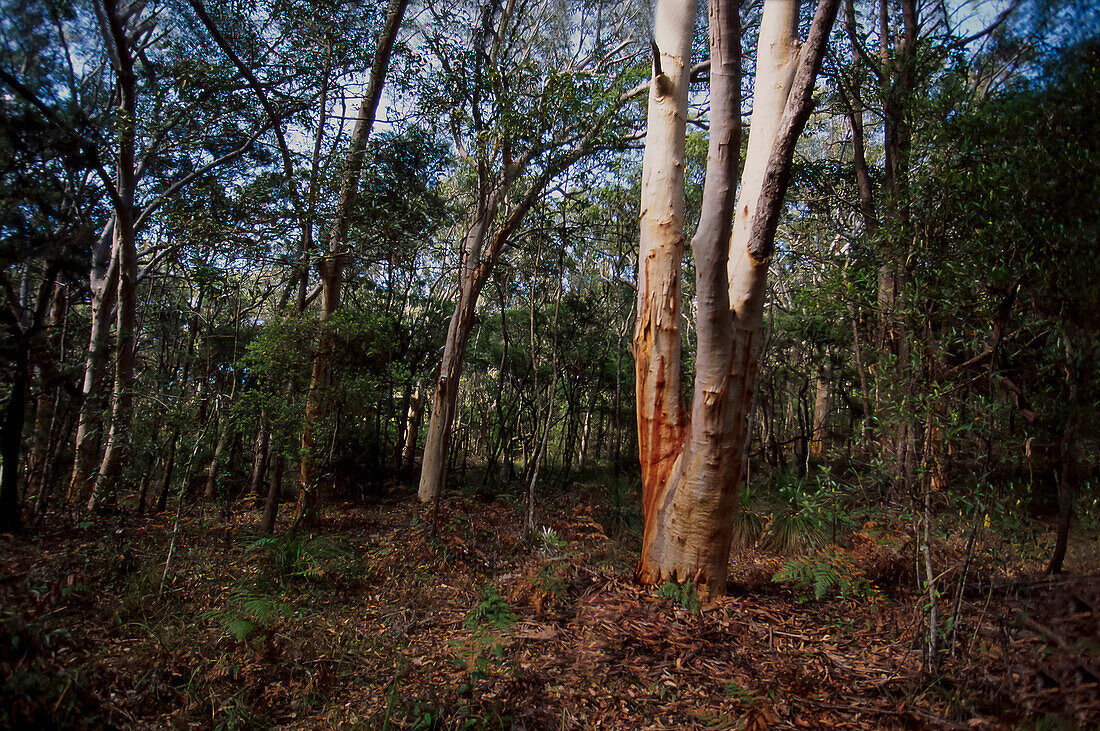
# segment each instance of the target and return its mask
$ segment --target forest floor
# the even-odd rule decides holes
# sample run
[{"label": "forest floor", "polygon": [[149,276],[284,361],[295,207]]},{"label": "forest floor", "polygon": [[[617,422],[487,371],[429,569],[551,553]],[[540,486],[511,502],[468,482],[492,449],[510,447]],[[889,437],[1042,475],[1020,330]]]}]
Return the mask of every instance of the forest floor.
[{"label": "forest floor", "polygon": [[[539,516],[546,528],[526,537],[518,497],[449,493],[438,518],[417,503],[410,489],[396,487],[379,503],[330,506],[313,533],[275,539],[255,538],[256,513],[243,507],[229,517],[211,506],[142,519],[117,515],[0,540],[0,726],[15,728],[393,728],[645,729],[728,728],[1100,728],[1100,558],[1095,535],[1075,534],[1065,575],[1044,578],[1040,558],[998,543],[984,530],[967,575],[952,652],[943,652],[937,679],[922,674],[923,603],[914,591],[911,527],[899,520],[863,521],[828,558],[849,598],[813,599],[813,589],[772,581],[787,557],[742,550],[733,559],[728,596],[700,604],[694,592],[668,585],[657,590],[632,583],[638,532],[592,483],[545,496]],[[939,622],[950,616],[966,548],[966,531],[937,540],[934,560],[944,568]]]}]

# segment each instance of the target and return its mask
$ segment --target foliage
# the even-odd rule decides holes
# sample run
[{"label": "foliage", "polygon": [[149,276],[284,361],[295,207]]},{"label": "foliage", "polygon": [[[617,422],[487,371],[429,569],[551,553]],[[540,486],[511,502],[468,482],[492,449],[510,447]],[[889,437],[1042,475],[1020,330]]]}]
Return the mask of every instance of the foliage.
[{"label": "foliage", "polygon": [[392,397],[392,384],[409,378],[397,355],[403,348],[400,324],[379,310],[343,308],[321,326],[298,317],[279,320],[262,329],[255,340],[248,345],[241,364],[247,386],[236,404],[237,415],[247,427],[257,428],[263,413],[270,420],[273,446],[286,457],[297,459],[305,406],[303,395],[309,389],[310,355],[319,341],[328,349],[333,376],[331,383],[320,390],[319,398],[321,418],[310,426],[322,437],[315,440],[321,461],[341,484],[362,475],[380,479],[386,457],[383,446],[388,435],[378,430],[375,414],[386,409]]},{"label": "foliage", "polygon": [[568,544],[551,528],[547,526],[541,526],[535,531],[534,536],[535,543],[538,551],[542,556],[552,558],[561,554]]},{"label": "foliage", "polygon": [[210,617],[217,619],[222,629],[230,636],[239,642],[245,642],[258,630],[270,628],[281,618],[290,614],[290,605],[277,599],[270,594],[253,592],[247,584],[236,586],[230,593],[225,608],[208,613]]},{"label": "foliage", "polygon": [[250,544],[248,551],[261,557],[265,567],[265,574],[279,584],[300,580],[307,582],[319,581],[331,573],[341,560],[346,558],[352,552],[345,545],[323,536],[290,533],[275,537],[261,537]]},{"label": "foliage", "polygon": [[825,510],[831,495],[829,490],[821,485],[808,487],[805,480],[782,473],[779,478],[777,494],[781,507],[772,517],[762,540],[763,547],[782,553],[802,553],[820,546],[825,542],[825,531],[828,525]]},{"label": "foliage", "polygon": [[733,519],[733,528],[731,546],[735,548],[748,548],[757,544],[763,534],[765,526],[763,518],[758,514],[745,507],[744,502],[745,498],[743,494],[739,508]]},{"label": "foliage", "polygon": [[464,622],[464,626],[471,631],[489,627],[501,630],[507,629],[520,618],[513,612],[511,606],[501,594],[496,586],[490,582],[486,582],[480,585],[478,602],[471,608]]},{"label": "foliage", "polygon": [[880,599],[880,593],[864,576],[862,571],[847,553],[838,547],[808,556],[792,558],[772,577],[775,582],[792,584],[794,589],[802,593],[798,600],[800,604],[811,599],[821,600],[831,591],[835,592],[838,599],[856,599],[874,601]]},{"label": "foliage", "polygon": [[697,613],[701,610],[698,592],[693,582],[689,581],[681,583],[670,581],[665,581],[658,588],[658,596],[672,600],[690,612]]},{"label": "foliage", "polygon": [[640,532],[643,520],[640,497],[640,481],[637,477],[627,474],[622,474],[608,480],[608,496],[607,519],[608,531],[610,535],[621,537],[625,534],[630,533],[636,534]]}]

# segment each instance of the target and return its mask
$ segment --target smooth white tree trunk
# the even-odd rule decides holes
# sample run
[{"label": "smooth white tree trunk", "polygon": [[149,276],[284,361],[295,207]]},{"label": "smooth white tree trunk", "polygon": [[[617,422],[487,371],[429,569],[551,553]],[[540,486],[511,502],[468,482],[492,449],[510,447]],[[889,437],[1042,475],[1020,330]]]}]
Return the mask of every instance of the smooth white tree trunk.
[{"label": "smooth white tree trunk", "polygon": [[[711,60],[711,136],[701,218],[692,246],[696,264],[698,327],[697,367],[690,418],[685,417],[680,395],[679,352],[679,270],[682,251],[682,139],[686,97],[671,112],[666,109],[676,85],[670,73],[665,96],[660,68],[655,68],[644,168],[637,328],[635,338],[640,453],[644,492],[645,530],[637,577],[648,584],[667,579],[702,583],[709,594],[724,593],[734,514],[744,469],[746,424],[755,385],[765,280],[795,145],[811,108],[810,96],[837,5],[836,0],[820,0],[804,51],[796,44],[797,4],[786,0],[765,0],[760,33],[751,132],[736,210],[732,208],[739,134],[739,34],[735,4],[716,0],[710,6]],[[691,3],[661,0],[655,21],[657,29],[676,30],[674,47],[679,58],[690,57],[691,27],[685,25]]]}]

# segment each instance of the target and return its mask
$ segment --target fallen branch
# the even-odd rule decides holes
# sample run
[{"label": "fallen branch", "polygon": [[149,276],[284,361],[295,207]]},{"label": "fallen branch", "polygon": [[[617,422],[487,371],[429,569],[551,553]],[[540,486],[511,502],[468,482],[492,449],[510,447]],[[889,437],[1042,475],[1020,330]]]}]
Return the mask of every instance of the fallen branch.
[{"label": "fallen branch", "polygon": [[1016,614],[1017,623],[1030,630],[1053,641],[1063,650],[1067,652],[1074,652],[1067,641],[1052,629],[1042,624],[1028,616],[1025,612],[1021,611]]}]

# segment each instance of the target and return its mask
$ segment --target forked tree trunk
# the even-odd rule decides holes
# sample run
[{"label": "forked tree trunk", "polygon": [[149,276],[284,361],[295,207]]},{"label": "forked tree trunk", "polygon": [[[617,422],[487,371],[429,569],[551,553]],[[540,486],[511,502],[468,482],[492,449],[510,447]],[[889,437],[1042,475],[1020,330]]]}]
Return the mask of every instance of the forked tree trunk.
[{"label": "forked tree trunk", "polygon": [[[642,180],[642,216],[636,329],[634,338],[638,404],[637,411],[645,522],[642,553],[637,573],[642,582],[654,583],[663,579],[703,581],[720,573],[723,586],[730,539],[709,515],[686,521],[685,507],[733,514],[723,484],[731,479],[736,455],[728,446],[731,420],[726,407],[732,334],[724,266],[731,227],[740,135],[738,104],[740,53],[737,7],[731,2],[713,2],[710,7],[711,81],[711,126],[704,200],[693,248],[696,258],[699,304],[696,391],[691,425],[682,399],[680,368],[680,271],[683,249],[683,162],[689,70],[695,2],[659,2],[655,22],[655,42],[660,55],[650,92],[648,128]],[[692,495],[701,487],[707,495]]]},{"label": "forked tree trunk", "polygon": [[[440,494],[446,478],[446,463],[455,411],[463,356],[474,320],[477,299],[504,247],[511,239],[533,205],[543,194],[551,181],[592,150],[597,136],[612,119],[615,112],[632,98],[629,92],[610,102],[598,113],[578,121],[561,119],[570,132],[567,138],[556,137],[554,142],[523,145],[522,152],[516,149],[522,141],[509,129],[486,129],[477,113],[474,125],[478,138],[490,142],[491,153],[478,142],[476,205],[464,243],[455,311],[450,322],[441,365],[434,390],[432,415],[425,444],[418,498],[423,502],[435,500]],[[515,3],[508,3],[494,32],[491,21],[496,8],[486,4],[481,33],[474,43],[484,47],[486,34],[495,37],[486,60],[491,67],[505,42]],[[541,169],[531,173],[525,188],[517,188],[516,184],[536,158]],[[503,208],[508,212],[498,221],[498,208]]]},{"label": "forked tree trunk", "polygon": [[109,350],[110,316],[116,302],[119,270],[118,250],[114,233],[115,223],[113,217],[93,249],[93,260],[90,274],[91,324],[74,446],[74,460],[68,488],[68,499],[79,503],[86,500],[93,481],[92,477],[100,440],[105,402],[103,389]]},{"label": "forked tree trunk", "polygon": [[134,206],[137,177],[135,163],[136,86],[137,80],[131,46],[131,23],[137,23],[131,8],[123,8],[117,0],[104,2],[104,28],[118,82],[119,99],[117,108],[118,150],[116,165],[117,200],[115,204],[114,232],[118,263],[118,299],[116,331],[116,359],[115,382],[111,407],[111,424],[106,446],[93,492],[86,505],[89,511],[96,510],[117,491],[122,473],[122,467],[131,439],[130,427],[133,413],[133,394],[136,335],[136,292],[138,272],[134,217]]},{"label": "forked tree trunk", "polygon": [[456,306],[449,323],[441,365],[433,393],[432,411],[424,446],[418,496],[421,502],[433,501],[441,494],[446,478],[450,441],[456,410],[463,358],[476,317],[477,300],[504,247],[552,178],[582,157],[587,138],[576,149],[552,163],[538,175],[515,204],[497,230],[490,235],[499,207],[499,196],[508,190],[525,171],[532,157],[531,149],[519,156],[493,181],[479,181],[481,197],[478,202],[465,238],[461,262]]},{"label": "forked tree trunk", "polygon": [[637,381],[639,451],[643,476],[645,527],[637,578],[648,584],[667,579],[703,583],[710,594],[724,593],[733,518],[744,467],[745,429],[755,381],[765,278],[795,146],[811,107],[810,96],[836,10],[836,0],[821,0],[801,55],[796,44],[797,4],[782,0],[766,0],[761,24],[751,135],[735,215],[733,205],[739,144],[740,58],[737,7],[728,0],[717,0],[710,5],[711,61],[711,135],[701,218],[692,247],[697,267],[698,317],[697,368],[690,419],[680,397],[679,349],[680,261],[683,245],[683,147],[694,2],[660,1],[657,7],[655,38],[661,55],[651,87],[649,123],[643,171],[641,241],[635,350]]},{"label": "forked tree trunk", "polygon": [[137,254],[131,221],[121,221],[116,227],[120,232],[120,268],[116,339],[115,383],[111,404],[111,420],[106,446],[92,494],[87,503],[87,510],[93,511],[101,507],[117,490],[122,474],[122,467],[131,439],[130,428],[133,412],[133,393],[136,335],[136,294]]}]

